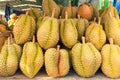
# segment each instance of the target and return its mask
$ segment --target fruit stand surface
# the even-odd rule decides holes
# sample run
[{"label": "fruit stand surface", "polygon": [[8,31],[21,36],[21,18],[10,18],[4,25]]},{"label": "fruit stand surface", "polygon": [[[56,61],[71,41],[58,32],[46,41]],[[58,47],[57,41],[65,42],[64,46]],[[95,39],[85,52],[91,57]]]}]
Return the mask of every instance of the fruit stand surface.
[{"label": "fruit stand surface", "polygon": [[69,74],[67,76],[59,78],[54,78],[48,77],[45,71],[45,69],[40,70],[39,72],[34,78],[30,79],[25,76],[24,77],[24,73],[23,75],[22,73],[19,69],[15,75],[8,77],[0,77],[0,80],[120,80],[120,78],[118,79],[111,79],[107,77],[99,70],[93,77],[87,78],[83,78],[79,76],[72,70],[70,70]]}]

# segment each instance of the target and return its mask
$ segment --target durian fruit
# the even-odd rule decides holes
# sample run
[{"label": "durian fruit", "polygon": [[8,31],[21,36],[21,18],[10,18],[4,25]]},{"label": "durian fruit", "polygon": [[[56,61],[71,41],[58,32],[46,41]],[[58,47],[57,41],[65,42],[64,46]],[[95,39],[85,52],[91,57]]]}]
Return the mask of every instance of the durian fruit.
[{"label": "durian fruit", "polygon": [[101,51],[102,59],[102,63],[101,67],[102,71],[107,77],[112,78],[119,78],[120,76],[120,47],[117,45],[113,44],[113,40],[114,39],[110,38],[109,39],[110,44],[108,44],[104,45]]},{"label": "durian fruit", "polygon": [[[10,34],[10,38],[9,36],[10,40],[11,46],[12,44],[14,48],[15,48],[18,59],[19,62],[22,54],[22,47],[20,45],[16,44],[14,38],[13,39],[12,34]],[[8,44],[8,40],[9,39],[5,40],[4,45],[3,46]]]},{"label": "durian fruit", "polygon": [[93,4],[91,4],[91,6],[93,10],[92,20],[94,20],[94,18],[97,18],[98,20],[99,16],[99,10],[97,6]]},{"label": "durian fruit", "polygon": [[43,54],[42,49],[36,41],[35,43],[35,39],[33,36],[33,42],[28,42],[24,44],[23,51],[20,62],[20,68],[24,75],[25,75],[29,78],[32,78],[36,75],[43,65],[44,60],[43,59]]},{"label": "durian fruit", "polygon": [[67,51],[68,50],[62,49],[61,50],[59,45],[58,44],[57,49],[53,48],[49,48],[45,53],[45,68],[48,75],[48,76],[53,77],[62,77],[68,74],[70,68],[69,61],[69,55]]},{"label": "durian fruit", "polygon": [[72,48],[75,44],[76,42],[77,44],[78,37],[78,33],[76,28],[75,23],[73,19],[68,19],[68,16],[66,11],[66,19],[61,20],[60,27],[60,37],[63,44],[68,48]]},{"label": "durian fruit", "polygon": [[55,9],[54,11],[53,9],[53,12],[52,17],[48,17],[47,19],[43,19],[42,22],[40,20],[39,27],[39,28],[37,32],[37,39],[39,44],[42,48],[46,50],[46,49],[56,46],[57,42],[58,44],[59,36],[59,25],[58,20],[54,18]]},{"label": "durian fruit", "polygon": [[65,7],[62,9],[61,16],[63,18],[65,18],[65,12],[69,13],[68,14],[68,18],[76,18],[77,14],[77,7],[73,6],[71,6],[71,2],[69,0],[67,7]]},{"label": "durian fruit", "polygon": [[82,77],[90,77],[94,76],[97,71],[99,68],[101,64],[101,56],[100,52],[96,49],[92,43],[85,43],[85,39],[83,36],[82,41],[82,43],[76,43],[73,47],[71,51],[72,61],[73,68],[78,75]]},{"label": "durian fruit", "polygon": [[79,15],[83,18],[85,18],[89,20],[93,19],[92,18],[93,13],[93,9],[91,5],[86,3],[84,3],[80,5],[78,9],[78,15]]},{"label": "durian fruit", "polygon": [[100,18],[99,17],[99,22],[98,23],[94,23],[96,22],[90,24],[88,28],[86,30],[86,35],[85,33],[86,39],[87,42],[91,42],[99,51],[105,43],[106,41],[106,35],[104,29],[103,31],[103,27],[104,26],[100,25]]},{"label": "durian fruit", "polygon": [[26,14],[21,14],[18,18],[13,28],[13,32],[15,41],[17,44],[23,44],[28,41],[31,40],[33,35],[34,35],[36,28],[35,20],[33,19],[34,18],[28,15],[28,11],[27,10]]},{"label": "durian fruit", "polygon": [[10,42],[10,40],[8,40],[8,44],[3,46],[0,54],[0,76],[11,76],[15,74],[18,68],[18,58],[16,49]]},{"label": "durian fruit", "polygon": [[85,32],[89,25],[89,24],[88,20],[84,18],[80,18],[79,14],[78,16],[77,25],[76,26],[78,33],[78,40],[81,41],[83,40],[81,40],[83,35],[84,36],[85,36]]},{"label": "durian fruit", "polygon": [[57,18],[59,17],[60,13],[60,7],[56,4],[54,0],[43,0],[42,5],[43,10],[44,12],[47,16],[51,16],[52,14],[53,9],[55,9],[55,13],[54,17]]},{"label": "durian fruit", "polygon": [[110,15],[109,17],[109,13],[111,13],[111,15],[118,19],[119,19],[119,15],[116,8],[113,6],[112,7],[112,3],[109,7],[105,8],[101,14],[101,23],[104,25],[107,20],[108,22]]},{"label": "durian fruit", "polygon": [[30,6],[30,11],[29,9],[28,15],[32,16],[35,20],[37,23],[38,18],[43,16],[39,9],[35,8],[32,8],[32,6]]},{"label": "durian fruit", "polygon": [[120,45],[120,32],[119,34],[120,30],[120,20],[115,18],[115,16],[114,18],[110,12],[110,17],[109,18],[105,23],[105,27],[104,25],[106,35],[107,37],[107,39],[112,38],[113,38],[115,44]]}]

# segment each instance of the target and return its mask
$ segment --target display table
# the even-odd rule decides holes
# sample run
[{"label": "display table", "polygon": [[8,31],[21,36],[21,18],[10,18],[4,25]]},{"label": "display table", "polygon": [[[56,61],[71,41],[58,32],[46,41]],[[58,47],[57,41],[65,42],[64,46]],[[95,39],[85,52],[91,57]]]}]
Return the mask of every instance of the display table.
[{"label": "display table", "polygon": [[[39,72],[32,80],[120,80],[120,79],[112,79],[108,78],[99,70],[96,74],[96,75],[90,78],[83,78],[79,76],[71,69],[68,75],[64,77],[56,78],[54,78],[48,77],[45,71],[45,69],[40,70]],[[32,79],[30,79],[25,76],[24,77],[24,73],[23,75],[19,69],[16,74],[14,76],[8,77],[0,77],[0,80],[14,80],[12,79],[21,80],[30,80]]]}]

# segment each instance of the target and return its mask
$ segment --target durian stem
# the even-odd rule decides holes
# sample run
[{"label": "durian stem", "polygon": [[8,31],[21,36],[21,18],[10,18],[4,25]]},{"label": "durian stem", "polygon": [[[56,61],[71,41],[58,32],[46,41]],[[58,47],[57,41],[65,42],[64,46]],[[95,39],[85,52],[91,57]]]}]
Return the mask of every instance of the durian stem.
[{"label": "durian stem", "polygon": [[33,35],[32,43],[33,42],[34,44],[35,40],[35,35]]},{"label": "durian stem", "polygon": [[82,43],[85,44],[85,37],[82,37]]},{"label": "durian stem", "polygon": [[9,46],[11,42],[10,37],[8,37],[8,46]]},{"label": "durian stem", "polygon": [[99,16],[98,20],[98,24],[102,23],[101,22],[101,18]]},{"label": "durian stem", "polygon": [[57,51],[61,50],[60,49],[60,45],[57,45]]},{"label": "durian stem", "polygon": [[78,13],[77,17],[78,15],[78,19],[80,19],[80,15]]},{"label": "durian stem", "polygon": [[29,11],[26,11],[26,15],[30,14],[29,13]]},{"label": "durian stem", "polygon": [[44,13],[43,16],[44,17],[47,15]]},{"label": "durian stem", "polygon": [[60,58],[60,45],[57,45],[57,50],[56,48],[58,55],[58,60],[57,64],[58,68],[58,74],[60,70],[59,68]]},{"label": "durian stem", "polygon": [[109,6],[112,6],[112,1],[110,0],[109,2]]},{"label": "durian stem", "polygon": [[0,15],[0,22],[2,19],[2,15]]},{"label": "durian stem", "polygon": [[71,7],[71,1],[69,0],[68,3],[68,5],[66,6]]},{"label": "durian stem", "polygon": [[65,19],[68,19],[68,14],[66,10],[65,15]]},{"label": "durian stem", "polygon": [[94,22],[96,22],[96,16],[94,19]]},{"label": "durian stem", "polygon": [[110,12],[109,11],[109,16],[112,17],[112,13]]},{"label": "durian stem", "polygon": [[10,34],[10,41],[12,41],[12,34]]},{"label": "durian stem", "polygon": [[113,45],[113,38],[109,38],[109,43]]},{"label": "durian stem", "polygon": [[53,9],[52,12],[52,16],[50,17],[54,18],[55,13],[55,9]]},{"label": "durian stem", "polygon": [[60,15],[60,19],[63,19],[61,17]]},{"label": "durian stem", "polygon": [[32,6],[30,6],[30,10],[32,10]]}]

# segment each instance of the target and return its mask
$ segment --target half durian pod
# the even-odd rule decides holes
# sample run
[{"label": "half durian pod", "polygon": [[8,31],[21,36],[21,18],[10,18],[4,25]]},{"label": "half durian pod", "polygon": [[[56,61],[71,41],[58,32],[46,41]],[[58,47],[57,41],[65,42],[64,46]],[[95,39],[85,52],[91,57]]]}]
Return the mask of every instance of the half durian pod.
[{"label": "half durian pod", "polygon": [[82,43],[76,43],[73,47],[71,51],[72,61],[73,68],[78,75],[82,77],[90,77],[94,76],[97,71],[99,68],[101,64],[101,54],[100,53],[95,47],[92,43],[85,43],[85,37],[82,37]]},{"label": "half durian pod", "polygon": [[104,45],[101,51],[102,59],[102,63],[101,67],[102,71],[107,77],[112,78],[119,78],[120,76],[120,47],[117,45],[113,44],[113,39],[111,38],[109,38],[109,43],[111,44],[108,44]]}]

